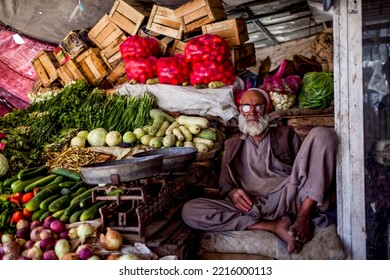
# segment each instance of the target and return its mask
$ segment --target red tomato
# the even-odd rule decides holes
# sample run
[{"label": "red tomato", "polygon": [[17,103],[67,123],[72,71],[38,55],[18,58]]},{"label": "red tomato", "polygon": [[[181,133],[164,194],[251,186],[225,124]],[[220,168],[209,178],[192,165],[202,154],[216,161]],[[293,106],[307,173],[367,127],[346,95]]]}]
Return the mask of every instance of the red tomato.
[{"label": "red tomato", "polygon": [[15,222],[15,224],[20,220],[24,218],[24,216],[22,212],[21,211],[18,211],[14,212],[11,218],[11,224],[14,224]]},{"label": "red tomato", "polygon": [[24,194],[23,195],[21,199],[21,202],[24,204],[31,200],[34,197],[34,193],[33,192],[29,192]]},{"label": "red tomato", "polygon": [[31,218],[32,216],[32,212],[29,211],[25,208],[23,208],[23,212],[22,212],[24,217],[27,218]]}]

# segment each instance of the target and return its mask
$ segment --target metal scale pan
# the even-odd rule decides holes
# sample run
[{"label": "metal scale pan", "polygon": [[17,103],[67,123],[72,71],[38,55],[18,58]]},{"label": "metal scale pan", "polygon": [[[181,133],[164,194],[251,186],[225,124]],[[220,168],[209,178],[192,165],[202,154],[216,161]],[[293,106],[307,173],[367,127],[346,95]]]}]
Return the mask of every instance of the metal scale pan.
[{"label": "metal scale pan", "polygon": [[107,184],[118,185],[121,183],[130,182],[142,179],[149,178],[154,176],[162,171],[163,155],[151,155],[140,158],[130,158],[126,159],[109,161],[91,164],[80,167],[80,171],[83,181],[89,184]]},{"label": "metal scale pan", "polygon": [[171,148],[166,148],[146,151],[138,153],[133,155],[133,157],[138,158],[143,158],[148,156],[157,155],[162,155],[163,157],[162,170],[166,171],[169,170],[181,169],[192,163],[196,159],[197,149],[192,147],[169,147]]}]

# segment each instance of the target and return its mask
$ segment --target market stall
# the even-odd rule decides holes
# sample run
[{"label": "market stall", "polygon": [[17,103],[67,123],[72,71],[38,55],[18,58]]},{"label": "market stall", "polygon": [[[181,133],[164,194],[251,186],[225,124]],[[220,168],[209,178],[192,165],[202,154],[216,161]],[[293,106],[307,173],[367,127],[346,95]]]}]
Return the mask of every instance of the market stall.
[{"label": "market stall", "polygon": [[[1,211],[0,227],[3,259],[153,259],[166,258],[193,259],[206,250],[213,252],[254,254],[277,258],[287,258],[283,252],[268,253],[262,249],[255,251],[242,250],[223,252],[220,237],[209,233],[201,234],[184,225],[180,217],[181,206],[188,199],[199,196],[214,197],[218,191],[219,166],[224,140],[238,133],[237,122],[237,103],[243,90],[253,86],[262,88],[271,95],[270,118],[272,125],[292,125],[298,129],[303,139],[311,128],[318,125],[333,126],[333,80],[329,67],[332,59],[327,52],[317,55],[324,58],[321,62],[297,55],[293,60],[283,60],[275,70],[264,62],[258,75],[248,72],[247,68],[257,65],[254,47],[249,42],[245,21],[227,19],[220,2],[193,1],[173,11],[154,4],[152,11],[142,11],[117,0],[109,15],[105,15],[91,30],[71,31],[54,51],[42,50],[32,62],[40,79],[30,95],[31,103],[26,110],[15,110],[0,119],[0,167]],[[307,258],[344,258],[335,230],[331,227],[330,239],[338,254],[318,255],[308,252]],[[194,5],[211,5],[206,12],[194,12]],[[239,233],[233,233],[233,239],[244,239]],[[270,237],[275,245],[277,237],[261,236],[265,240]],[[313,247],[322,238],[312,240]],[[245,237],[246,242],[253,242],[251,238]],[[189,22],[190,15],[197,19]],[[141,28],[146,18],[147,24]]]}]

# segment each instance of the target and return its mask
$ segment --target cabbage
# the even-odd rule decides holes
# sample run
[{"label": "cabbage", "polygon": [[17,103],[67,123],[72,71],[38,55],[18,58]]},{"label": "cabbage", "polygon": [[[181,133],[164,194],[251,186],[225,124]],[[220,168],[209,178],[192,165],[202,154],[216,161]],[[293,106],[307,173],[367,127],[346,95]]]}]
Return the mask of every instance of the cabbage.
[{"label": "cabbage", "polygon": [[0,177],[6,174],[9,168],[9,164],[7,159],[4,155],[0,153]]},{"label": "cabbage", "polygon": [[76,136],[72,138],[70,144],[71,147],[78,147],[82,148],[85,147],[85,139],[79,136]]},{"label": "cabbage", "polygon": [[309,72],[304,75],[303,80],[302,88],[300,93],[298,97],[298,108],[321,109],[325,109],[330,106],[334,99],[334,86],[333,73],[323,72]]},{"label": "cabbage", "polygon": [[87,140],[88,136],[88,131],[84,130],[83,131],[79,131],[76,136],[78,136],[84,139],[85,140]]},{"label": "cabbage", "polygon": [[98,146],[104,146],[106,143],[106,139],[107,131],[103,128],[97,128],[92,130],[88,133],[87,142],[92,146],[100,147]]},{"label": "cabbage", "polygon": [[122,141],[122,136],[119,131],[111,131],[107,133],[106,138],[106,142],[109,147],[110,145],[110,147],[119,145]]}]

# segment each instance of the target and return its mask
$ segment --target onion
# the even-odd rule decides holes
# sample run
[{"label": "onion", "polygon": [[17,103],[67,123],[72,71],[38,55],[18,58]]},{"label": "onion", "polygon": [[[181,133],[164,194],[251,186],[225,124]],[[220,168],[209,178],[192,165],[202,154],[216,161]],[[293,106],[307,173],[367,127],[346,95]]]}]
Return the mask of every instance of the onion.
[{"label": "onion", "polygon": [[44,251],[53,250],[56,243],[56,240],[52,237],[48,237],[48,238],[41,240],[39,245],[40,249]]},{"label": "onion", "polygon": [[42,223],[40,221],[37,220],[33,221],[30,225],[30,229],[31,231],[36,228],[42,226]]},{"label": "onion", "polygon": [[92,256],[87,259],[88,260],[100,260],[99,256],[95,255]]},{"label": "onion", "polygon": [[5,254],[2,258],[2,260],[17,260],[19,259],[19,255],[11,253],[7,253],[9,254]]},{"label": "onion", "polygon": [[83,244],[88,237],[93,235],[95,231],[95,228],[91,225],[87,223],[82,223],[84,224],[80,224],[77,228],[77,234],[80,239],[80,240]]},{"label": "onion", "polygon": [[123,243],[123,238],[121,234],[118,231],[114,230],[113,230],[109,227],[107,227],[107,231],[105,236],[102,232],[100,235],[100,242],[103,248],[110,251],[114,251],[119,250]]},{"label": "onion", "polygon": [[50,229],[54,232],[57,233],[61,233],[64,229],[64,224],[59,220],[58,219],[54,220],[50,225]]},{"label": "onion", "polygon": [[3,244],[0,243],[0,259],[5,253],[4,254]]},{"label": "onion", "polygon": [[49,217],[46,217],[43,223],[43,226],[48,229],[49,229],[52,222],[56,220],[56,218],[52,216],[47,216]]},{"label": "onion", "polygon": [[61,259],[62,260],[80,260],[80,257],[76,254],[78,253],[72,252],[70,253],[68,253],[64,255]]},{"label": "onion", "polygon": [[53,238],[54,236],[53,237],[53,232],[49,229],[46,228],[42,230],[39,235],[40,239],[40,240],[44,240],[49,238]]},{"label": "onion", "polygon": [[30,249],[29,249],[26,256],[27,256],[27,258],[34,260],[39,260],[41,259],[43,255],[43,251],[38,247],[36,246],[34,246]]},{"label": "onion", "polygon": [[18,221],[16,225],[16,229],[19,230],[25,229],[29,229],[30,225],[29,221],[24,219],[22,219]]},{"label": "onion", "polygon": [[25,256],[21,255],[22,256],[19,256],[18,260],[28,260],[30,259]]},{"label": "onion", "polygon": [[68,232],[68,236],[71,240],[72,239],[78,238],[77,229],[77,227],[73,227],[75,228],[70,228]]},{"label": "onion", "polygon": [[21,238],[19,238],[15,240],[21,247],[21,248],[24,247],[27,241],[28,240]]},{"label": "onion", "polygon": [[76,251],[77,254],[81,259],[85,260],[93,256],[94,254],[94,253],[91,246],[88,244],[83,244],[78,247]]},{"label": "onion", "polygon": [[3,244],[14,240],[14,236],[11,234],[7,233],[3,233],[1,239],[1,243],[3,243]]},{"label": "onion", "polygon": [[19,244],[15,241],[10,241],[8,242],[3,244],[3,247],[4,255],[9,254],[13,254],[18,255],[20,254],[20,250],[21,248]]},{"label": "onion", "polygon": [[60,239],[55,243],[54,250],[56,254],[59,259],[62,259],[64,255],[69,253],[70,251],[70,246],[67,240],[63,239]]},{"label": "onion", "polygon": [[43,259],[46,260],[58,260],[58,258],[54,251],[55,250],[47,250],[49,251],[45,251],[43,254]]},{"label": "onion", "polygon": [[118,260],[120,256],[120,254],[111,254],[105,259],[108,260]]},{"label": "onion", "polygon": [[38,241],[41,240],[40,236],[40,232],[45,228],[43,226],[39,226],[35,228],[30,232],[30,239],[34,241]]},{"label": "onion", "polygon": [[119,257],[118,260],[141,260],[137,255],[130,253],[126,254],[125,254]]},{"label": "onion", "polygon": [[30,235],[30,230],[27,226],[27,228],[18,229],[15,234],[15,237],[18,239],[28,239]]},{"label": "onion", "polygon": [[24,246],[26,248],[24,249],[29,249],[33,247],[35,243],[35,241],[31,240],[27,240]]},{"label": "onion", "polygon": [[59,239],[68,239],[69,235],[68,237],[68,230],[66,230],[62,231],[59,235]]}]

